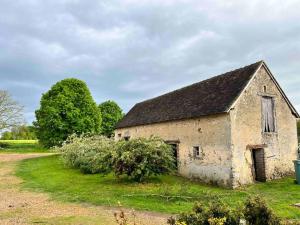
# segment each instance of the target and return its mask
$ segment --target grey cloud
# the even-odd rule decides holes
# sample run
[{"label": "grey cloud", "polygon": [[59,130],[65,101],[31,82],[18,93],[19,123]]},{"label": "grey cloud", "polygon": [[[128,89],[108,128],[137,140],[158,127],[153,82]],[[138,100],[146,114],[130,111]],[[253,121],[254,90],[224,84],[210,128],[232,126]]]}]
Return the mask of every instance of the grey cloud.
[{"label": "grey cloud", "polygon": [[300,3],[293,1],[251,1],[247,2],[235,1],[199,1],[183,0],[173,1],[169,0],[161,1],[132,0],[82,1],[72,0],[56,1],[50,0],[40,1],[34,0],[18,1],[0,0],[0,89],[7,89],[21,102],[25,105],[27,121],[31,122],[34,118],[33,112],[38,106],[41,94],[46,91],[56,82],[67,77],[76,77],[86,81],[95,99],[99,103],[108,99],[115,99],[126,112],[137,102],[232,69],[263,59],[267,62],[293,103],[300,109],[299,93],[297,89],[300,83],[299,73],[300,45],[300,27],[299,22],[300,16],[296,9],[300,8]]}]

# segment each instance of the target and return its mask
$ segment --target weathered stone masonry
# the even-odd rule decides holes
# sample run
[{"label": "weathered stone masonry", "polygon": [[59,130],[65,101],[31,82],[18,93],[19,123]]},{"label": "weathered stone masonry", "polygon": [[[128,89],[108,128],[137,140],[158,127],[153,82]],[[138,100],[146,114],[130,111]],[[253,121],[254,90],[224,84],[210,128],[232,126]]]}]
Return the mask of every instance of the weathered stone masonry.
[{"label": "weathered stone masonry", "polygon": [[[192,88],[201,88],[205,85],[213,89],[214,93],[210,101],[218,100],[218,93],[233,99],[228,100],[228,110],[218,110],[225,112],[210,113],[193,118],[170,119],[171,116],[177,117],[176,112],[171,111],[166,114],[169,121],[163,121],[163,117],[157,116],[151,120],[151,112],[156,110],[152,106],[159,107],[163,104],[176,104],[176,99],[181,92],[187,92],[189,87],[182,91],[175,91],[176,96],[175,100],[168,96],[163,96],[137,106],[128,114],[115,131],[116,140],[126,137],[134,138],[141,137],[159,136],[168,142],[177,144],[178,152],[178,170],[183,176],[222,186],[235,187],[255,182],[256,170],[252,152],[259,148],[263,150],[264,174],[267,180],[279,178],[293,172],[293,166],[292,162],[297,156],[297,137],[296,120],[299,115],[288,100],[264,62],[259,62],[250,66],[239,69],[226,74],[218,77],[214,80],[197,84]],[[274,102],[275,124],[276,128],[275,132],[263,133],[262,124],[262,96],[271,96]],[[233,82],[237,83],[222,93],[220,79],[228,79],[223,83]],[[244,85],[236,96],[232,95],[231,90],[239,85]],[[248,80],[242,84],[240,75],[246,77],[247,72],[251,73]],[[194,147],[199,147],[199,157],[195,157]],[[184,110],[193,110],[188,104]],[[146,118],[134,119],[141,115]],[[199,106],[198,111],[205,110]],[[202,99],[206,96],[197,96]],[[215,111],[212,107],[209,111]],[[190,102],[196,101],[187,99]],[[152,107],[148,112],[147,108]],[[215,101],[211,103],[217,105]]]},{"label": "weathered stone masonry", "polygon": [[[253,80],[240,97],[234,108],[230,110],[232,139],[232,149],[233,155],[232,159],[233,177],[233,186],[237,186],[244,184],[252,183],[253,179],[252,168],[253,164],[251,156],[251,146],[264,146],[265,155],[266,173],[267,179],[273,179],[282,177],[293,172],[293,165],[292,160],[296,159],[297,155],[297,147],[298,143],[297,139],[296,116],[292,113],[290,108],[285,99],[272,79],[268,74],[267,67],[262,66],[257,73]],[[276,132],[272,133],[266,133],[262,132],[262,119],[261,98],[265,95],[274,97],[275,109],[275,120]],[[263,91],[266,86],[266,92]]]}]

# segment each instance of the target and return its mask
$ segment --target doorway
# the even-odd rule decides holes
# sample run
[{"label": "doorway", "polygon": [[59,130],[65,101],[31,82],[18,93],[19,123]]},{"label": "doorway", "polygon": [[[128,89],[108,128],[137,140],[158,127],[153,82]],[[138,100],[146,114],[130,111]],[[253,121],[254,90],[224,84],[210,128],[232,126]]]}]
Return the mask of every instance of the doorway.
[{"label": "doorway", "polygon": [[266,180],[265,164],[264,149],[260,148],[261,149],[253,149],[252,151],[253,169],[253,174],[255,181],[261,182],[265,182]]},{"label": "doorway", "polygon": [[175,165],[177,169],[178,167],[178,144],[174,143],[170,143],[169,144],[172,148],[173,154],[175,161]]}]

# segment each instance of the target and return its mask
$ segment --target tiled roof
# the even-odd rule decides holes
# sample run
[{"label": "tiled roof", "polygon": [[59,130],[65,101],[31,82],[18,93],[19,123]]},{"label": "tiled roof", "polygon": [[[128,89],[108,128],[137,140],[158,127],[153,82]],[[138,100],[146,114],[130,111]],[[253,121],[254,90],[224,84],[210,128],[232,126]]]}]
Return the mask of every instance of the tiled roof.
[{"label": "tiled roof", "polygon": [[203,116],[227,112],[229,108],[241,93],[252,77],[263,62],[261,61],[211,78],[191,85],[151,99],[142,102],[135,105],[117,125],[117,128],[121,128],[162,122],[185,119],[195,118]]}]

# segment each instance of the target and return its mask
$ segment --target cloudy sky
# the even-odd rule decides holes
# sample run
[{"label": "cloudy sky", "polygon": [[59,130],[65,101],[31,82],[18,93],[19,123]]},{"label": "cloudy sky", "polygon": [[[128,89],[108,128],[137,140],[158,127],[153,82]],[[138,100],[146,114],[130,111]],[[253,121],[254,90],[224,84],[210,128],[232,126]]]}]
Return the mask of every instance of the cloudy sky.
[{"label": "cloudy sky", "polygon": [[0,0],[0,89],[8,90],[25,108],[26,121],[30,124],[34,119],[34,110],[38,108],[41,94],[45,92],[56,82],[67,77],[75,77],[83,80],[87,83],[96,102],[100,103],[109,99],[116,100],[126,113],[137,102],[233,69],[261,60],[265,60],[294,105],[300,112],[300,1],[280,0],[276,1],[206,0],[148,0],[103,0],[99,1],[69,0]]}]

